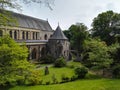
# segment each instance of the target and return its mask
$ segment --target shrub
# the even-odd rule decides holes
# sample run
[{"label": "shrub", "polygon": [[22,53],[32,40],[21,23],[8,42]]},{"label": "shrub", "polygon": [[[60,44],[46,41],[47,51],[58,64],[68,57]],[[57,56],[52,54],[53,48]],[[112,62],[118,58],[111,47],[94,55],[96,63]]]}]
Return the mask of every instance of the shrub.
[{"label": "shrub", "polygon": [[52,77],[53,84],[57,84],[58,82],[56,77],[54,73]]},{"label": "shrub", "polygon": [[55,60],[55,58],[50,55],[48,55],[46,56],[41,58],[40,61],[45,64],[49,64],[54,62]]},{"label": "shrub", "polygon": [[120,78],[120,65],[115,65],[117,66],[114,66],[112,71],[113,77],[118,78]]},{"label": "shrub", "polygon": [[76,74],[78,78],[83,79],[81,78],[85,78],[85,77],[88,72],[88,70],[84,67],[77,67],[75,70],[75,74]]},{"label": "shrub", "polygon": [[67,82],[69,82],[70,78],[69,80],[69,77],[68,77],[63,74],[61,80],[62,78],[62,83]]},{"label": "shrub", "polygon": [[47,80],[46,85],[49,85],[50,83],[50,81],[48,81]]},{"label": "shrub", "polygon": [[41,84],[40,75],[40,71],[38,70],[35,70],[31,71],[31,72],[26,78],[26,84],[29,85],[36,85]]},{"label": "shrub", "polygon": [[66,62],[64,58],[62,57],[61,57],[57,59],[54,64],[55,67],[62,67],[66,66]]},{"label": "shrub", "polygon": [[75,75],[71,77],[71,81],[73,81],[77,80],[77,77]]}]

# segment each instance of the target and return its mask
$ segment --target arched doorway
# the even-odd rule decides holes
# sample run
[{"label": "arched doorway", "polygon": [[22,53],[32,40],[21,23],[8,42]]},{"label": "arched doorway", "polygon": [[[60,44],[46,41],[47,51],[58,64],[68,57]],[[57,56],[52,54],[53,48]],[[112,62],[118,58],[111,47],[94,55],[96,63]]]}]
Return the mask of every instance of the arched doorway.
[{"label": "arched doorway", "polygon": [[46,48],[44,46],[41,50],[41,55],[43,58],[46,54]]},{"label": "arched doorway", "polygon": [[37,57],[37,50],[34,48],[32,51],[32,59],[36,59]]}]

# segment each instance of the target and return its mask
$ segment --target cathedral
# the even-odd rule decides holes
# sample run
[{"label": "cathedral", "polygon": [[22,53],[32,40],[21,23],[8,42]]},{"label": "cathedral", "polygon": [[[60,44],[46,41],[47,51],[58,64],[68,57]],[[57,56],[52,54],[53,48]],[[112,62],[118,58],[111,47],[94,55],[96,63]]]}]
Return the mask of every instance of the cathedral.
[{"label": "cathedral", "polygon": [[67,61],[69,58],[69,45],[70,45],[68,40],[62,31],[59,25],[58,26],[55,31],[53,30],[52,29],[48,21],[47,20],[43,20],[29,16],[13,12],[11,12],[11,14],[16,20],[18,24],[18,25],[11,24],[13,25],[9,26],[1,26],[0,29],[0,35],[2,36],[6,34],[10,36],[12,38],[18,43],[21,45],[23,44],[21,43],[25,43],[29,51],[28,61],[29,60],[36,60],[34,61],[40,60],[40,58],[49,54],[55,58],[57,58],[63,56]]}]

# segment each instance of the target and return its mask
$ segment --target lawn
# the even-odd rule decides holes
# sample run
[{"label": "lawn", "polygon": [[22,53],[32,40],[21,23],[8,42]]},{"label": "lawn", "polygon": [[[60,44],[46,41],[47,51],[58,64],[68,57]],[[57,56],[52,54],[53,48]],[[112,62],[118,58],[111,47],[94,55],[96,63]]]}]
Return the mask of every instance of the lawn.
[{"label": "lawn", "polygon": [[93,80],[80,80],[72,82],[62,84],[50,85],[45,86],[47,85],[30,86],[17,86],[13,88],[7,90],[120,90],[120,80],[114,79],[116,80],[112,79],[95,79]]},{"label": "lawn", "polygon": [[[48,75],[44,75],[44,68],[38,68],[38,71],[39,69],[41,74],[40,76],[42,81],[44,81],[41,83],[45,85],[28,86],[17,86],[12,88],[6,89],[4,89],[5,90],[120,90],[120,80],[118,79],[104,79],[106,78],[101,79],[99,78],[95,79],[95,77],[97,76],[92,75],[91,77],[89,73],[87,76],[88,79],[79,80],[71,82],[64,83],[60,84],[54,84],[54,85],[52,84],[53,82],[52,78],[53,76],[57,78],[56,79],[59,81],[57,82],[61,82],[61,78],[64,74],[66,77],[70,77],[69,78],[73,76],[74,74],[74,69],[76,66],[80,66],[82,64],[74,62],[69,62],[67,67],[59,68],[49,67],[49,70],[50,74]],[[45,86],[46,82],[50,82],[51,85],[46,85]],[[3,90],[3,89],[1,89],[0,87],[0,90]],[[90,76],[90,80],[89,78]],[[94,79],[92,79],[93,77]]]},{"label": "lawn", "polygon": [[49,75],[44,75],[44,69],[42,69],[44,68],[40,69],[41,76],[41,80],[43,81],[43,85],[44,84],[47,82],[53,83],[52,82],[53,75],[57,80],[59,82],[60,82],[63,75],[64,76],[71,78],[74,74],[74,69],[66,67],[60,68],[56,68],[50,67],[49,70]]}]

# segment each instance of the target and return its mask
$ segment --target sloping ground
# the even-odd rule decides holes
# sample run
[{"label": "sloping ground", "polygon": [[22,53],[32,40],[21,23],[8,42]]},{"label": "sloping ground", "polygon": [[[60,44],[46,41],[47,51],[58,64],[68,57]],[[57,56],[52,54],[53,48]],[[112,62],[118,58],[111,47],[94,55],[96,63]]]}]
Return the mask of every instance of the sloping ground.
[{"label": "sloping ground", "polygon": [[50,85],[45,86],[47,85],[30,86],[19,86],[9,89],[10,90],[120,90],[120,80],[114,79],[116,80],[112,79],[96,79],[94,80],[80,80],[72,82],[62,84]]}]

